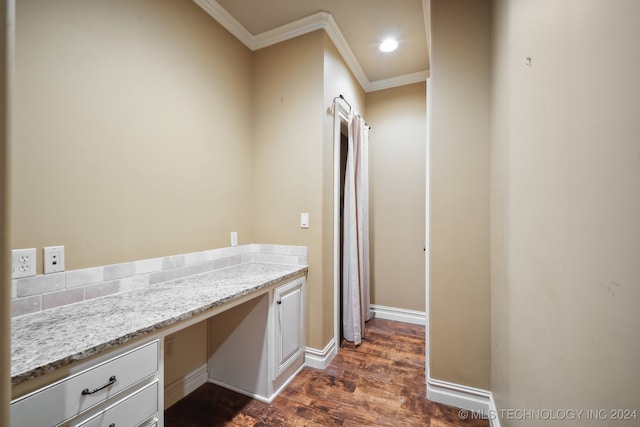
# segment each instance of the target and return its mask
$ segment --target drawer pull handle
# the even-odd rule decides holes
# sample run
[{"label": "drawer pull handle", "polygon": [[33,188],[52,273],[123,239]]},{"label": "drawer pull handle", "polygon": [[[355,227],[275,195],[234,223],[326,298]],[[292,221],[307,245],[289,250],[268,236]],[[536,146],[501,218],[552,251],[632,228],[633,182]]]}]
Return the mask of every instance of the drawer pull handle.
[{"label": "drawer pull handle", "polygon": [[116,376],[115,375],[110,377],[108,382],[107,383],[92,390],[86,389],[82,390],[82,395],[87,395],[94,394],[99,391],[110,386],[114,384],[117,380]]}]

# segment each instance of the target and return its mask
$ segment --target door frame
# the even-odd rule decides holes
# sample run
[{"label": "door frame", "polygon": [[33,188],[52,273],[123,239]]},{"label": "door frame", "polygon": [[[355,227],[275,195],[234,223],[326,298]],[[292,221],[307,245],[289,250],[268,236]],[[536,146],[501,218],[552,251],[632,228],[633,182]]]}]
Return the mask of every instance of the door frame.
[{"label": "door frame", "polygon": [[432,100],[431,91],[432,83],[429,76],[426,81],[426,148],[425,177],[426,181],[425,190],[425,279],[425,311],[426,315],[425,342],[425,368],[426,380],[429,380],[430,354],[430,334],[429,332],[431,323],[430,320],[430,300],[429,296],[430,288],[430,160],[431,138],[431,112]]},{"label": "door frame", "polygon": [[333,200],[334,208],[334,222],[333,239],[334,245],[333,254],[334,310],[334,340],[336,347],[336,352],[340,345],[340,286],[340,258],[342,255],[342,251],[340,247],[340,178],[341,154],[341,130],[343,123],[348,124],[350,110],[341,99],[336,99],[334,106],[334,125],[333,150],[334,154],[333,167],[334,196]]}]

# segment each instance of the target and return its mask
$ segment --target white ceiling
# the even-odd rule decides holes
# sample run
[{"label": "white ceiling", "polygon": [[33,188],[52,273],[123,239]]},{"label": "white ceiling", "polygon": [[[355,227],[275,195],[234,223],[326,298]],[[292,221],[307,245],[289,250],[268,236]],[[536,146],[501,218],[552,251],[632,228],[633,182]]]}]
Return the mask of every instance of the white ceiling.
[{"label": "white ceiling", "polygon": [[[253,51],[323,28],[337,47],[365,91],[373,91],[423,81],[428,77],[429,64],[428,41],[428,0],[193,0]],[[383,54],[377,48],[381,40],[390,36],[396,37],[401,45],[395,52]]]}]

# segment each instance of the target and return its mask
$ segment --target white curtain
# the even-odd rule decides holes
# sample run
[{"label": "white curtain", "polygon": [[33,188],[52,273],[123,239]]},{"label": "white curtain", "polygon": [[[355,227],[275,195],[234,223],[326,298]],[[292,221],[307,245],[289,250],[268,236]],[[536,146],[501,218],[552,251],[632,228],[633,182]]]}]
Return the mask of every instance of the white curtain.
[{"label": "white curtain", "polygon": [[353,115],[349,121],[348,130],[348,146],[345,176],[343,222],[344,220],[343,269],[342,291],[343,295],[343,334],[345,339],[353,342],[357,345],[361,343],[364,333],[364,322],[370,319],[370,277],[369,254],[369,222],[368,145],[368,137],[369,127],[360,116]]}]

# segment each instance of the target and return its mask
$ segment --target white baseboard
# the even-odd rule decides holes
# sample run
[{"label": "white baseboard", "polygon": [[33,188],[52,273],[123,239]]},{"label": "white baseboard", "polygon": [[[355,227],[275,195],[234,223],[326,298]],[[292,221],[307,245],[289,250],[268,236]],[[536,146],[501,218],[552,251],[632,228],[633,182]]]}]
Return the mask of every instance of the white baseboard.
[{"label": "white baseboard", "polygon": [[165,409],[171,406],[208,381],[208,373],[207,364],[203,364],[195,370],[188,374],[184,378],[180,378],[165,386],[164,401]]},{"label": "white baseboard", "polygon": [[383,306],[372,304],[370,307],[374,317],[382,319],[390,320],[421,325],[427,325],[427,316],[426,312]]},{"label": "white baseboard", "polygon": [[500,426],[499,421],[496,416],[495,405],[490,391],[434,379],[428,376],[427,379],[427,398],[432,401],[460,408],[462,413],[466,418],[471,419],[482,417],[489,419],[491,426]]},{"label": "white baseboard", "polygon": [[329,365],[337,353],[337,347],[335,339],[332,339],[323,350],[318,350],[310,347],[306,347],[305,352],[305,366],[318,369],[324,369],[329,366]]},{"label": "white baseboard", "polygon": [[305,367],[307,365],[303,364],[302,364],[283,384],[276,390],[275,390],[273,394],[270,398],[267,403],[271,404],[273,400],[290,384]]},{"label": "white baseboard", "polygon": [[246,396],[251,398],[268,404],[271,403],[268,397],[255,393],[249,392],[245,390],[226,383],[224,382],[213,379],[207,379],[208,382],[219,386],[224,388]]},{"label": "white baseboard", "polygon": [[271,404],[274,399],[279,395],[281,391],[285,389],[288,384],[295,379],[295,378],[305,366],[303,363],[277,390],[275,390],[271,396],[265,396],[245,390],[218,380],[212,379],[208,379],[207,381],[214,384],[219,386],[262,402],[267,404]]}]

